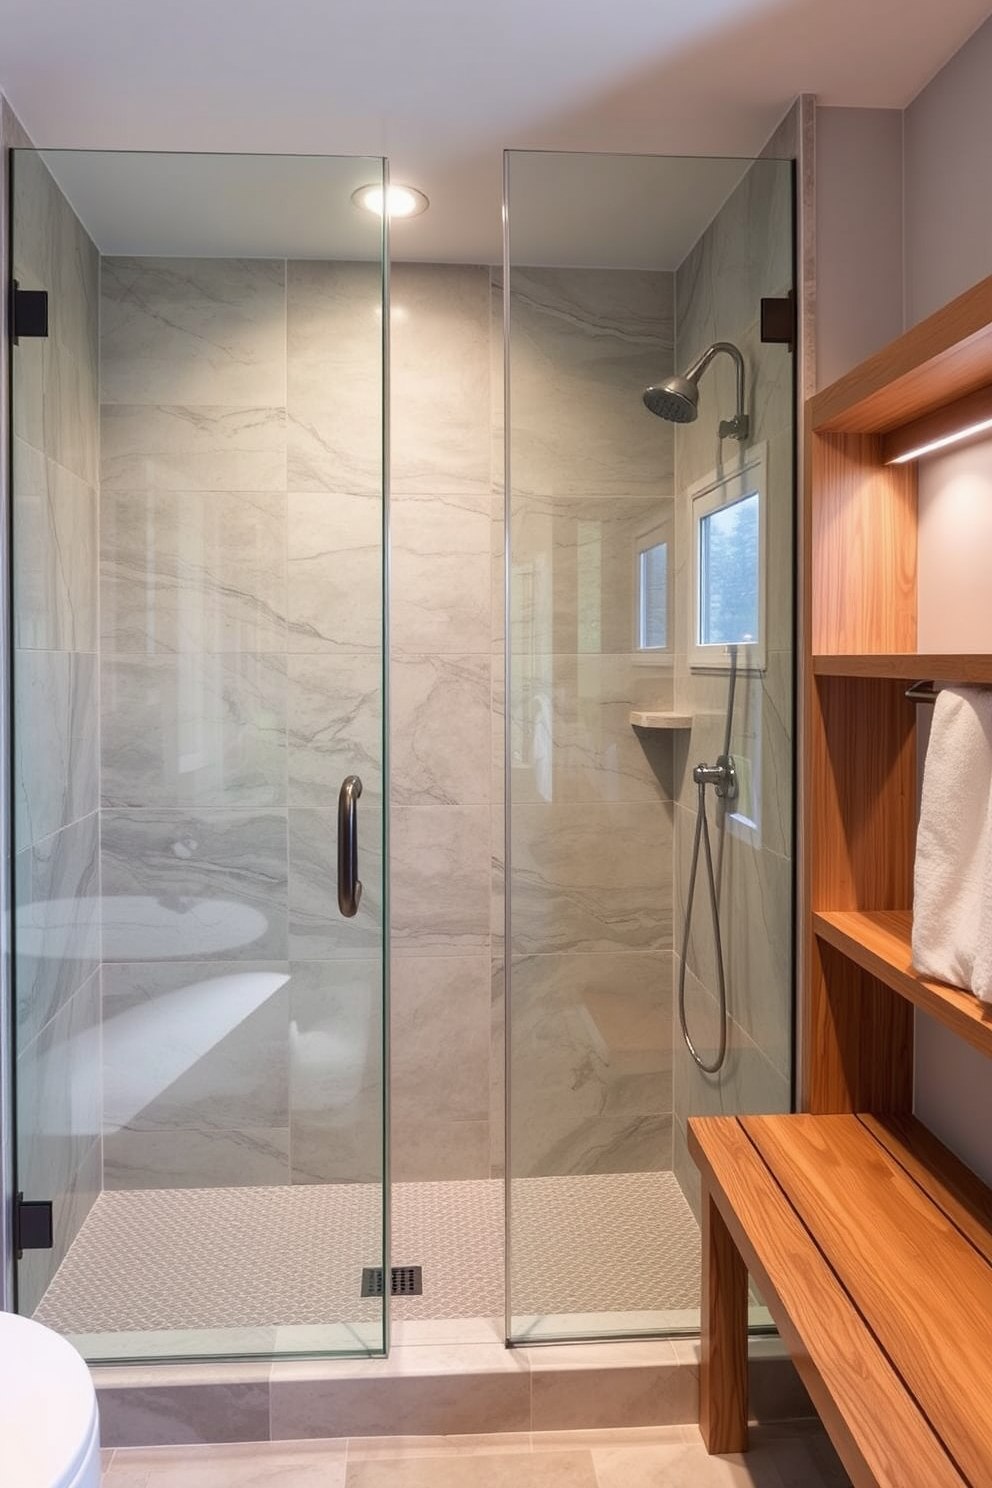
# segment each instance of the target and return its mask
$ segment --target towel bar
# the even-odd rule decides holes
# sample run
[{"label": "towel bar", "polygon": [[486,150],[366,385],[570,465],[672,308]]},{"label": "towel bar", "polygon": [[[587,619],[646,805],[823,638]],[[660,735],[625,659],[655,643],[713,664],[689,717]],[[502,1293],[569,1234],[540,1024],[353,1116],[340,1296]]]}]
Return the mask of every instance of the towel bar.
[{"label": "towel bar", "polygon": [[905,697],[914,703],[933,704],[938,696],[938,692],[932,681],[919,681],[912,684],[905,692]]}]

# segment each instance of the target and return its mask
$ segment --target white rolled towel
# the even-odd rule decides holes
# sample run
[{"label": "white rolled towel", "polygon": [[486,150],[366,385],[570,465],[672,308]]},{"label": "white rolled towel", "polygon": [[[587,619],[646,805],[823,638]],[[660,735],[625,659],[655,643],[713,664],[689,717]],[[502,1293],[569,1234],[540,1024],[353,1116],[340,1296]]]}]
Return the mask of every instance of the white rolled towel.
[{"label": "white rolled towel", "polygon": [[914,872],[913,964],[917,972],[972,991],[983,1000],[992,1001],[992,691],[979,688],[944,688],[937,697],[925,766]]}]

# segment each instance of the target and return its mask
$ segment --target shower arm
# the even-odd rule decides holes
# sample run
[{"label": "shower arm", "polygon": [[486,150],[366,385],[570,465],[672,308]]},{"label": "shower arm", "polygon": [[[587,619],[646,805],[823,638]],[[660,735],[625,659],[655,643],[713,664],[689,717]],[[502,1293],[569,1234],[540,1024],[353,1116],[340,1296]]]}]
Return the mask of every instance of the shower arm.
[{"label": "shower arm", "polygon": [[732,437],[742,441],[749,436],[749,418],[745,410],[745,368],[742,355],[737,346],[732,343],[722,341],[711,344],[684,373],[686,380],[697,383],[716,355],[721,352],[729,355],[734,362],[736,370],[736,414],[732,419],[720,421],[718,433],[721,438]]}]

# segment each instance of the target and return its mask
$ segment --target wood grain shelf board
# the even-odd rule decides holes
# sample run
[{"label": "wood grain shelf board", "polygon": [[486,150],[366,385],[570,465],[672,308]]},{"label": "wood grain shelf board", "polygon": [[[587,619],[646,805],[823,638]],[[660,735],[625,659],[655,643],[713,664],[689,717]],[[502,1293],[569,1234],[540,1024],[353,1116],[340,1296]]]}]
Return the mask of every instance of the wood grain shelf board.
[{"label": "wood grain shelf board", "polygon": [[911,947],[912,915],[910,910],[813,912],[814,933],[898,994],[935,1018],[984,1054],[992,1056],[992,1006],[981,1002],[969,992],[919,976],[912,968]]},{"label": "wood grain shelf board", "polygon": [[810,404],[812,427],[819,431],[885,433],[992,383],[992,276],[987,277],[813,397]]},{"label": "wood grain shelf board", "polygon": [[903,680],[908,682],[922,679],[952,683],[992,683],[992,654],[946,654],[902,653],[872,654],[865,653],[836,655],[819,653],[812,657],[814,675],[823,676]]},{"label": "wood grain shelf board", "polygon": [[693,716],[688,714],[645,710],[632,710],[629,716],[631,726],[644,729],[663,730],[688,730],[692,728]]}]

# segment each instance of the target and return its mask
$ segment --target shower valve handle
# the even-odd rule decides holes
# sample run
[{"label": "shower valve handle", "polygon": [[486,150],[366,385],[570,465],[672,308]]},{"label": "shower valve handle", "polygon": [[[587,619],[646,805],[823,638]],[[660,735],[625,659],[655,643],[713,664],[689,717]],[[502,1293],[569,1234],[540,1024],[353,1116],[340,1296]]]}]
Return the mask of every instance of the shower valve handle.
[{"label": "shower valve handle", "polygon": [[737,795],[737,776],[732,756],[722,754],[713,766],[702,763],[695,766],[692,773],[694,783],[701,785],[714,785],[718,798],[733,800]]}]

